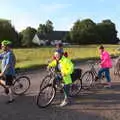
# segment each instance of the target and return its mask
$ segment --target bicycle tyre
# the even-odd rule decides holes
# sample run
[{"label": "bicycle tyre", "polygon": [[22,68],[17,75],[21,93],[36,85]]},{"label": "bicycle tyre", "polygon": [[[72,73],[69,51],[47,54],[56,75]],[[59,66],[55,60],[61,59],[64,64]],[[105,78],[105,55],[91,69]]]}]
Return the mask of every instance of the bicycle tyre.
[{"label": "bicycle tyre", "polygon": [[[40,91],[37,97],[36,103],[39,108],[45,108],[49,106],[53,100],[55,96],[56,92],[55,86],[54,88],[53,85],[48,85],[46,86],[42,89]],[[44,96],[41,95],[44,94],[45,89],[47,91],[46,94],[45,92],[46,96],[48,96],[47,93],[48,91],[49,93],[51,88],[52,92],[51,90],[52,94],[48,100],[47,103],[45,99],[44,100]],[[46,103],[43,104],[42,102],[46,102]],[[43,101],[42,100],[43,98]],[[47,98],[47,97],[46,97],[46,98]]]},{"label": "bicycle tyre", "polygon": [[69,93],[71,97],[73,97],[80,93],[80,92],[82,88],[82,80],[79,78],[75,80],[70,87],[70,92]]},{"label": "bicycle tyre", "polygon": [[45,76],[42,80],[42,81],[40,85],[40,91],[42,89],[49,84],[50,79],[51,81],[51,77],[52,76],[49,75]]},{"label": "bicycle tyre", "polygon": [[82,87],[84,88],[88,88],[92,85],[94,78],[93,73],[90,71],[86,71],[82,76],[81,78],[82,82]]},{"label": "bicycle tyre", "polygon": [[[14,94],[17,95],[21,95],[28,91],[28,90],[30,87],[31,83],[29,77],[25,76],[21,76],[16,79],[15,80],[13,83],[13,85],[11,89]],[[24,82],[28,83],[27,84],[27,86],[25,86]],[[21,89],[24,88],[23,90]],[[22,82],[23,82],[23,83],[22,84]],[[19,91],[20,90],[22,91]]]}]

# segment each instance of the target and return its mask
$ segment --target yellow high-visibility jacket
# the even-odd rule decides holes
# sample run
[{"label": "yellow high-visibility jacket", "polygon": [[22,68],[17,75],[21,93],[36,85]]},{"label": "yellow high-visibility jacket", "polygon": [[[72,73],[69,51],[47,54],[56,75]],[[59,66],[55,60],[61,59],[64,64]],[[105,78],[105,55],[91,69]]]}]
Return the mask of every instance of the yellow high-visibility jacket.
[{"label": "yellow high-visibility jacket", "polygon": [[[63,82],[66,84],[71,84],[72,83],[71,74],[73,73],[74,67],[74,66],[71,60],[63,56],[59,61],[60,68],[60,72],[65,75],[63,77]],[[56,67],[57,63],[56,59],[55,61],[54,59],[53,61],[49,63],[48,67]]]}]

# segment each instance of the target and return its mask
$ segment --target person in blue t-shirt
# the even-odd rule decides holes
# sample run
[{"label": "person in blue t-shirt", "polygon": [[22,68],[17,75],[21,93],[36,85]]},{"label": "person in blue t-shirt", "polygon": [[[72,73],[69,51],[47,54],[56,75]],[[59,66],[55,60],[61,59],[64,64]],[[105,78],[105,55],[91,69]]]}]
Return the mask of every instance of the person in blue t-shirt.
[{"label": "person in blue t-shirt", "polygon": [[14,54],[12,50],[11,49],[11,41],[7,40],[3,40],[1,43],[1,47],[3,51],[0,55],[0,59],[2,60],[1,68],[0,79],[0,85],[4,87],[5,91],[5,93],[9,95],[9,101],[8,99],[7,103],[10,103],[14,101],[13,96],[11,90],[13,79],[15,75],[15,67],[16,59]]}]

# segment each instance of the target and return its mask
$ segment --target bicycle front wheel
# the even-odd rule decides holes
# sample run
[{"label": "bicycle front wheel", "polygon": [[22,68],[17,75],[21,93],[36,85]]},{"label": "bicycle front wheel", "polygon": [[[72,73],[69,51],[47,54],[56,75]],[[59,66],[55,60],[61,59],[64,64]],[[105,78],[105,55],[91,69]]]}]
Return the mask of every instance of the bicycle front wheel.
[{"label": "bicycle front wheel", "polygon": [[25,93],[26,91],[27,93],[27,91],[30,87],[30,83],[31,85],[30,80],[27,76],[21,76],[19,77],[13,82],[13,86],[11,90],[12,90],[13,93],[17,95],[21,95]]},{"label": "bicycle front wheel", "polygon": [[91,71],[87,71],[82,75],[81,80],[82,78],[82,87],[84,88],[88,88],[92,85],[94,77]]},{"label": "bicycle front wheel", "polygon": [[54,98],[56,93],[56,89],[52,86],[54,85],[47,85],[47,86],[40,90],[40,91],[37,97],[37,101],[36,102],[38,107],[43,108],[44,108],[50,105]]},{"label": "bicycle front wheel", "polygon": [[45,76],[41,82],[40,86],[40,90],[44,88],[44,87],[48,85],[51,79],[51,77],[52,76],[48,75],[46,76]]}]

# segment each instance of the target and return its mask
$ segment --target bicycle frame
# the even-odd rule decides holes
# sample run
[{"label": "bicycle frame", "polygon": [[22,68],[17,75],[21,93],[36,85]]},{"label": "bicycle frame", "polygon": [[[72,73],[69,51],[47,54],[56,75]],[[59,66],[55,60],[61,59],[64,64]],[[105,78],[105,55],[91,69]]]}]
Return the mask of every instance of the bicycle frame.
[{"label": "bicycle frame", "polygon": [[[90,70],[93,76],[94,79],[94,81],[97,76],[97,72],[94,66],[95,66],[95,64],[91,64],[91,69]],[[105,76],[103,72],[101,78],[102,80]]]},{"label": "bicycle frame", "polygon": [[50,68],[49,70],[49,74],[51,77],[50,81],[49,82],[50,86],[52,84],[55,88],[57,83],[58,86],[56,78],[59,76],[60,80],[59,79],[59,83],[60,81],[59,86],[62,82],[62,76],[60,72],[56,72],[55,68]]},{"label": "bicycle frame", "polygon": [[91,69],[90,70],[93,75],[93,77],[96,77],[97,76],[97,72],[94,66],[96,64],[91,64]]}]

